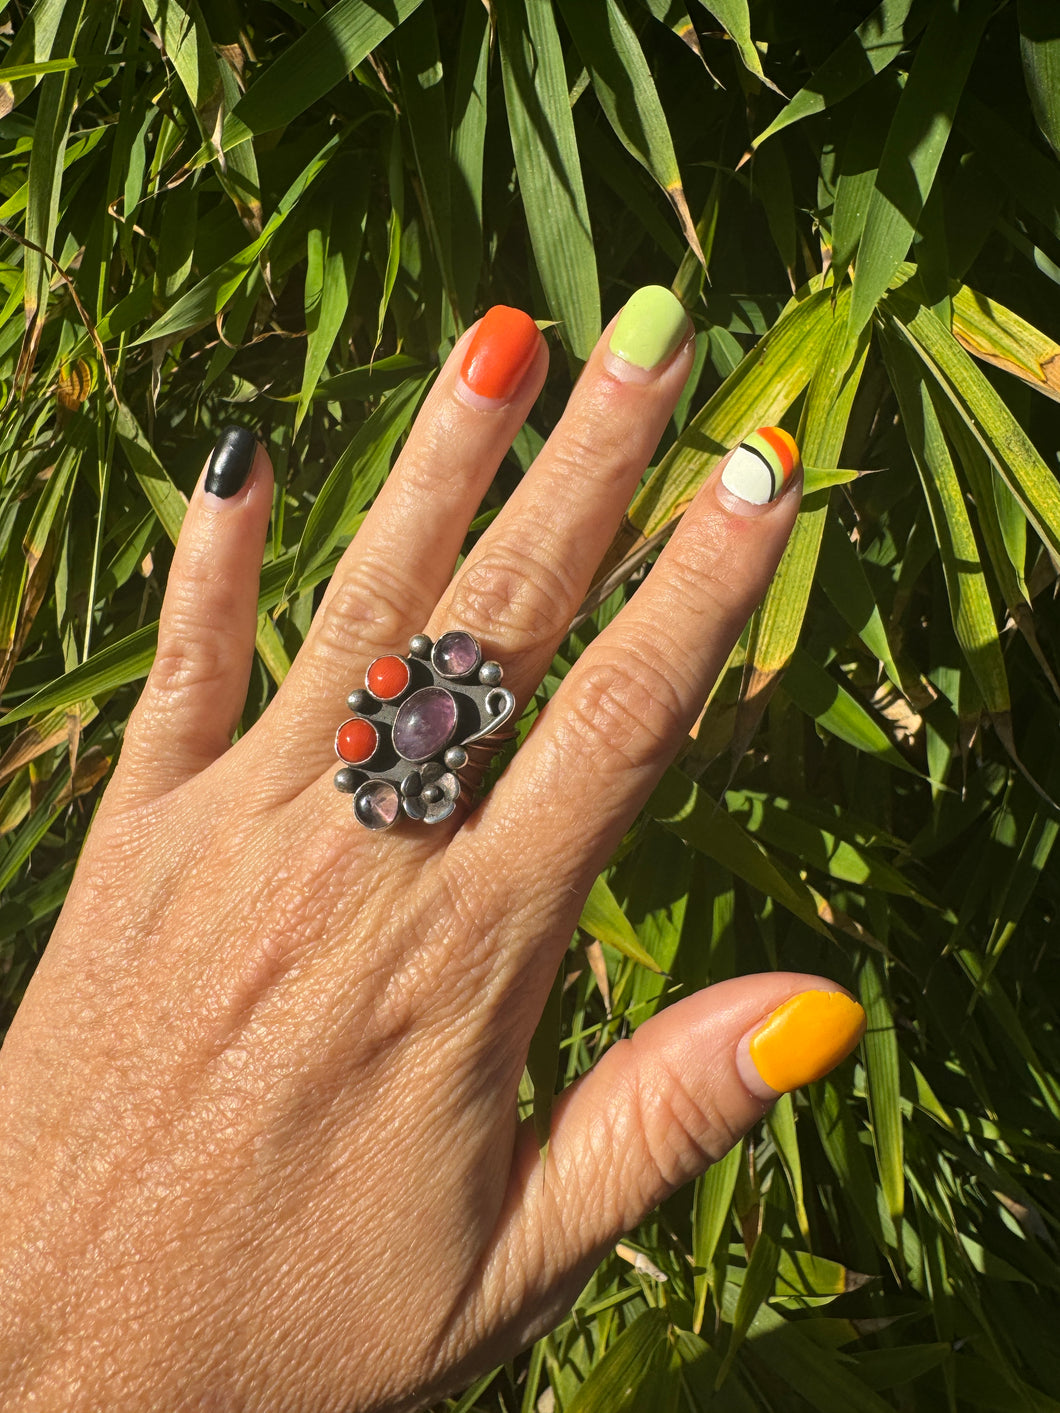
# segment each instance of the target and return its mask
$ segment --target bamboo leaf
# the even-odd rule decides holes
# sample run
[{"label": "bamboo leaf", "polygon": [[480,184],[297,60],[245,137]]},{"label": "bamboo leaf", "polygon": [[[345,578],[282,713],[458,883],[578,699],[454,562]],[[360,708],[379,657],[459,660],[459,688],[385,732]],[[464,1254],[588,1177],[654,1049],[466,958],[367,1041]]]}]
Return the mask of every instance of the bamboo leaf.
[{"label": "bamboo leaf", "polygon": [[1021,41],[1021,53],[1025,81],[1037,123],[1056,154],[1060,158],[1060,26],[1055,5],[1049,0],[1018,0],[1017,11]]},{"label": "bamboo leaf", "polygon": [[802,881],[772,858],[733,818],[698,786],[671,767],[666,773],[645,807],[649,816],[658,820],[681,838],[763,893],[781,903],[816,932],[830,935],[818,917],[816,906]]},{"label": "bamboo leaf", "polygon": [[926,23],[929,5],[922,0],[882,0],[879,4],[817,69],[808,83],[796,93],[752,143],[752,151],[785,127],[824,110],[856,92],[874,76],[888,66],[920,31]]},{"label": "bamboo leaf", "polygon": [[161,338],[167,338],[193,330],[209,322],[225,307],[247,279],[274,236],[309,187],[326,167],[340,140],[337,136],[326,143],[287,190],[276,209],[257,238],[201,280],[133,342],[138,344]]},{"label": "bamboo leaf", "polygon": [[850,691],[803,649],[795,649],[784,677],[784,690],[796,705],[821,727],[856,749],[874,755],[901,771],[915,775],[919,773],[899,752],[888,735],[869,712]]},{"label": "bamboo leaf", "polygon": [[570,106],[561,44],[549,0],[497,0],[495,7],[505,97],[517,172],[535,261],[552,318],[558,322],[565,345],[579,362],[587,358],[600,333],[600,304],[595,252]]},{"label": "bamboo leaf", "polygon": [[687,242],[701,262],[705,262],[688,205],[667,120],[643,52],[632,27],[615,0],[560,0],[561,11],[582,59],[589,70],[595,93],[614,131],[627,150],[651,174],[672,203]]},{"label": "bamboo leaf", "polygon": [[912,307],[895,297],[892,306],[896,317],[893,326],[902,332],[936,376],[940,384],[1024,510],[1030,523],[1056,556],[1060,558],[1060,487],[1012,412],[950,332],[928,310]]},{"label": "bamboo leaf", "polygon": [[594,882],[580,916],[578,926],[592,937],[613,947],[638,965],[660,975],[662,968],[641,944],[634,929],[627,919],[606,880],[601,875]]},{"label": "bamboo leaf", "polygon": [[748,0],[704,0],[700,0],[704,7],[720,22],[736,46],[741,62],[749,72],[776,92],[781,92],[764,73],[758,52],[751,35],[750,18]]},{"label": "bamboo leaf", "polygon": [[1060,344],[993,299],[962,285],[953,296],[953,333],[965,349],[978,358],[1012,374],[1048,397],[1060,402]]},{"label": "bamboo leaf", "polygon": [[410,425],[429,379],[422,377],[407,379],[384,399],[353,438],[332,469],[312,506],[294,556],[284,594],[284,600],[294,596],[297,587],[307,574],[318,568],[352,538],[356,525],[356,518],[372,499],[389,472],[394,449]]},{"label": "bamboo leaf", "polygon": [[350,74],[396,28],[417,9],[422,0],[391,0],[384,6],[359,0],[337,0],[288,48],[256,80],[225,121],[221,147],[226,153],[255,134],[283,127]]},{"label": "bamboo leaf", "polygon": [[884,985],[884,975],[881,959],[867,952],[859,974],[859,997],[866,1012],[866,1032],[862,1044],[865,1063],[874,1149],[883,1192],[892,1221],[900,1225],[904,1211],[905,1187],[904,1150],[897,1036]]},{"label": "bamboo leaf", "polygon": [[947,143],[955,111],[984,28],[993,11],[993,0],[939,0],[919,47],[887,137],[866,215],[865,228],[859,247],[850,320],[854,331],[864,326],[906,256]]},{"label": "bamboo leaf", "polygon": [[679,1387],[676,1373],[672,1368],[667,1316],[663,1310],[649,1309],[640,1314],[613,1342],[599,1362],[595,1363],[574,1396],[565,1406],[565,1413],[633,1413],[634,1409],[644,1406],[644,1398],[650,1389],[651,1405],[661,1413],[667,1413],[675,1406]]},{"label": "bamboo leaf", "polygon": [[455,83],[451,140],[453,239],[451,256],[459,309],[465,325],[472,321],[483,256],[483,163],[487,123],[488,67],[491,36],[489,15],[484,5],[470,4],[465,9]]}]

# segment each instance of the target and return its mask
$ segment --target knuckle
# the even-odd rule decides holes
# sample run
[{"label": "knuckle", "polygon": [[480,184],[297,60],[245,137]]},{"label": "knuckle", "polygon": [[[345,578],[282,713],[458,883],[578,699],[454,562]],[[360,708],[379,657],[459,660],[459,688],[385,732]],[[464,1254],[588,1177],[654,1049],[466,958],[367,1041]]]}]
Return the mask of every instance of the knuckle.
[{"label": "knuckle", "polygon": [[616,774],[647,765],[673,746],[685,729],[687,712],[680,688],[673,675],[663,672],[636,648],[628,649],[623,660],[594,666],[573,676],[571,696],[564,711],[569,726],[579,738],[581,753],[590,758],[597,773]]},{"label": "knuckle", "polygon": [[467,565],[456,586],[452,608],[454,620],[473,624],[501,645],[513,637],[548,640],[559,626],[568,623],[576,596],[576,589],[570,569],[560,561],[549,563],[517,545],[499,544],[487,549],[479,558]]},{"label": "knuckle", "polygon": [[409,586],[403,575],[390,563],[373,561],[357,563],[343,574],[318,617],[314,632],[314,651],[346,663],[351,652],[372,651],[379,647],[403,644],[408,625],[407,605],[410,599]]},{"label": "knuckle", "polygon": [[229,635],[222,630],[206,632],[190,630],[183,632],[172,622],[165,633],[161,634],[150,676],[151,694],[172,699],[198,693],[207,688],[217,687],[227,681],[232,657],[232,644]]},{"label": "knuckle", "polygon": [[642,1057],[635,1071],[632,1100],[648,1163],[646,1181],[656,1200],[703,1172],[732,1148],[741,1136],[708,1093],[697,1096],[669,1067],[660,1056],[647,1061]]}]

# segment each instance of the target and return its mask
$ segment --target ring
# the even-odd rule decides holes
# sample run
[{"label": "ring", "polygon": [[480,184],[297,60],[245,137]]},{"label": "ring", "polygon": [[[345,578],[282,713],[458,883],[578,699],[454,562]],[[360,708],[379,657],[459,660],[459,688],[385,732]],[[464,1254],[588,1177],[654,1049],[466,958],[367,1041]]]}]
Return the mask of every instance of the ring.
[{"label": "ring", "polygon": [[438,823],[450,816],[468,785],[460,773],[475,756],[475,764],[482,764],[499,742],[498,733],[516,709],[514,694],[500,686],[504,671],[496,661],[483,661],[479,642],[468,632],[451,631],[433,641],[422,633],[410,639],[408,656],[389,655],[375,659],[366,670],[365,687],[352,691],[346,701],[353,715],[336,730],[335,751],[343,764],[333,778],[337,790],[353,795],[353,815],[364,827],[378,831],[392,826],[403,813],[417,822]]}]

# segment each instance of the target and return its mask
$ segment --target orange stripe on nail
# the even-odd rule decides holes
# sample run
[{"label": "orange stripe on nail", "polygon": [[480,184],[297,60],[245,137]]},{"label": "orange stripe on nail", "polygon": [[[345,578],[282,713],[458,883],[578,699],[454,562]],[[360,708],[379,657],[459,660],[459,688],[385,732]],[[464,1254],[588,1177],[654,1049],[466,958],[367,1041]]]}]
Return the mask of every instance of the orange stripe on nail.
[{"label": "orange stripe on nail", "polygon": [[467,387],[478,396],[500,400],[513,393],[533,360],[540,340],[540,334],[534,321],[523,311],[503,305],[491,307],[482,319],[468,349],[461,370],[462,377]]},{"label": "orange stripe on nail", "polygon": [[757,434],[771,446],[780,460],[784,473],[785,481],[792,475],[800,457],[797,443],[783,428],[771,426],[757,428]]}]

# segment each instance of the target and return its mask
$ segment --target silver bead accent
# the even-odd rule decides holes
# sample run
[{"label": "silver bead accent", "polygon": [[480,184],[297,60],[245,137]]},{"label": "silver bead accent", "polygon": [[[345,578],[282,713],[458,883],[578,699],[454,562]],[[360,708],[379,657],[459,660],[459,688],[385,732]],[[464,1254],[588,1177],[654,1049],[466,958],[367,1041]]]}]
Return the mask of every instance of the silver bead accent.
[{"label": "silver bead accent", "polygon": [[434,804],[438,802],[442,799],[443,791],[437,784],[430,784],[423,788],[422,792],[422,800],[428,804]]},{"label": "silver bead accent", "polygon": [[411,656],[419,658],[427,658],[430,654],[432,646],[431,638],[424,634],[417,634],[410,639],[409,650]]},{"label": "silver bead accent", "polygon": [[468,753],[462,746],[454,745],[445,750],[444,763],[450,770],[457,771],[463,768],[467,764]]},{"label": "silver bead accent", "polygon": [[347,698],[347,706],[352,712],[359,713],[364,711],[369,704],[371,699],[369,694],[364,688],[359,688],[352,691]]},{"label": "silver bead accent", "polygon": [[503,678],[503,669],[499,663],[491,660],[483,663],[479,670],[478,677],[481,684],[489,686],[498,686]]}]

